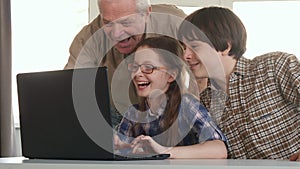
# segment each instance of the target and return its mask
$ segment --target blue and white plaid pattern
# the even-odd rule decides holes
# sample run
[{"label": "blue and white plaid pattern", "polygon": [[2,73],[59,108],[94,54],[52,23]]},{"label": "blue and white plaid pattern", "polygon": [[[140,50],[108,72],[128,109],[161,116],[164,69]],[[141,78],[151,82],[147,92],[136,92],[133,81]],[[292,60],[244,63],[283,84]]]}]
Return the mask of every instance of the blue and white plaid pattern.
[{"label": "blue and white plaid pattern", "polygon": [[[185,94],[182,97],[179,114],[177,118],[178,122],[178,135],[182,138],[179,145],[190,145],[200,143],[209,140],[222,140],[226,143],[226,139],[225,137],[217,126],[212,120],[207,110],[199,102],[194,96]],[[124,117],[119,125],[118,132],[119,136],[121,140],[126,142],[130,142],[136,137],[142,134],[147,135],[152,137],[156,137],[163,132],[159,124],[163,122],[164,114],[158,117],[153,116],[149,115],[149,109],[145,112],[141,112],[137,110],[136,105],[130,107],[127,113],[125,113]],[[133,128],[137,122],[143,120],[138,133],[133,133]],[[145,119],[138,120],[138,113],[145,113]]]}]

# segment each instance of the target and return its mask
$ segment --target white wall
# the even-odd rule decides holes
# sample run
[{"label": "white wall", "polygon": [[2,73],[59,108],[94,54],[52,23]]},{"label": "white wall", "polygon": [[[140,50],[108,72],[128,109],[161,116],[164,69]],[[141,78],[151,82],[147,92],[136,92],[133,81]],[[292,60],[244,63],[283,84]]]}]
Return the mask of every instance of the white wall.
[{"label": "white wall", "polygon": [[92,21],[99,13],[97,2],[97,0],[89,0],[89,21]]}]

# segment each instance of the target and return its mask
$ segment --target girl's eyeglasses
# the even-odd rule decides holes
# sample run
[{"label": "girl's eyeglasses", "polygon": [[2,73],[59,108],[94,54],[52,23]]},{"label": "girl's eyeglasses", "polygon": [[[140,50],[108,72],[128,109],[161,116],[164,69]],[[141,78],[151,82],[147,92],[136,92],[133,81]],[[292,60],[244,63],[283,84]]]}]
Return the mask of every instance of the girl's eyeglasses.
[{"label": "girl's eyeglasses", "polygon": [[127,69],[128,67],[128,71],[133,72],[137,72],[140,67],[142,73],[149,74],[150,74],[154,71],[152,70],[166,69],[166,67],[159,67],[149,64],[140,64],[140,65],[136,63],[129,63]]}]

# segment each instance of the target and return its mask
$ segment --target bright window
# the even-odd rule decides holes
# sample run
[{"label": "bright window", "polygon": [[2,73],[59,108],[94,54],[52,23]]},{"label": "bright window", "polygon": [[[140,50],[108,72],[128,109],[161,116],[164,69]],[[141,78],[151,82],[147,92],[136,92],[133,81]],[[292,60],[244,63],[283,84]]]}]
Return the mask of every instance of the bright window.
[{"label": "bright window", "polygon": [[299,31],[300,29],[300,24],[299,20],[300,12],[300,1],[267,1],[263,2],[259,1],[252,1],[250,2],[233,2],[233,10],[240,18],[244,24],[247,30],[248,37],[247,38],[247,50],[245,54],[246,58],[252,58],[255,56],[265,53],[273,51],[282,51],[291,53],[295,54],[300,59],[300,47],[299,43],[300,35]]},{"label": "bright window", "polygon": [[16,74],[26,72],[53,70],[58,70],[63,68],[67,61],[69,55],[68,50],[73,39],[83,26],[88,23],[88,0],[11,0],[12,24],[12,81],[13,103],[13,109],[15,120],[15,124],[18,125],[19,119],[16,83]]}]

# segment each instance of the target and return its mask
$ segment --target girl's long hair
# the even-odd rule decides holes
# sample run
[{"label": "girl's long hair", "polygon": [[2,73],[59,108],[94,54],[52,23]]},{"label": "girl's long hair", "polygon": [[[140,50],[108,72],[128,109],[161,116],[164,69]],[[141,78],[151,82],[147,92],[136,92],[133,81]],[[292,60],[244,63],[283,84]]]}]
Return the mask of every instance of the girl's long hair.
[{"label": "girl's long hair", "polygon": [[[176,80],[170,83],[169,89],[165,93],[167,97],[167,103],[164,112],[162,116],[162,122],[159,123],[162,132],[166,132],[161,140],[160,144],[168,146],[174,146],[178,144],[178,128],[177,119],[179,112],[181,101],[182,93],[184,93],[186,84],[185,84],[188,68],[181,58],[184,53],[184,49],[181,43],[177,40],[173,38],[166,36],[161,36],[157,37],[148,38],[142,41],[137,45],[136,50],[140,47],[147,47],[151,49],[158,54],[161,60],[168,70],[177,72]],[[142,112],[146,111],[147,107],[146,102],[146,98],[139,97],[138,109]],[[140,134],[141,123],[137,123],[134,127],[134,135]],[[145,118],[145,113],[140,113],[141,118]],[[155,134],[160,134],[159,132]]]}]

